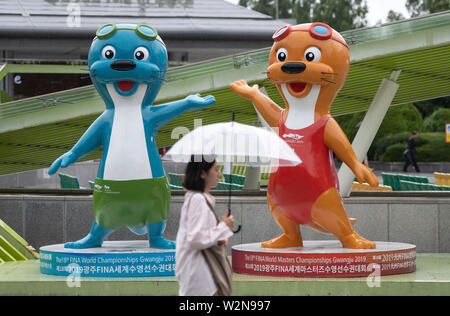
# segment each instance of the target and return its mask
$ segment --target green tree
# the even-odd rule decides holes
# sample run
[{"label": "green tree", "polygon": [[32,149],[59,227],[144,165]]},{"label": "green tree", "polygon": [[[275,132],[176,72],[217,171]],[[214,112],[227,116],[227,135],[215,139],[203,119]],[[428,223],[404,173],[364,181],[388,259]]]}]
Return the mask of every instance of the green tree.
[{"label": "green tree", "polygon": [[367,25],[366,16],[368,12],[368,7],[365,0],[321,0],[314,5],[313,14],[313,20],[323,22],[330,25],[335,29],[340,32],[347,30],[363,27]]},{"label": "green tree", "polygon": [[[279,12],[279,18],[295,18],[297,23],[320,22],[327,23],[338,31],[343,31],[366,26],[367,22],[366,17],[368,10],[366,0],[278,0]],[[265,14],[275,17],[275,0],[240,0],[239,4]]]},{"label": "green tree", "polygon": [[316,1],[314,0],[300,0],[295,2],[293,9],[293,17],[297,19],[296,20],[298,24],[304,23],[308,23],[312,22],[313,13],[313,9]]},{"label": "green tree", "polygon": [[249,5],[250,0],[239,0],[239,4],[238,2],[239,5],[244,7],[248,7]]},{"label": "green tree", "polygon": [[402,13],[396,12],[392,10],[391,9],[388,13],[387,18],[387,22],[392,22],[399,21],[405,19],[405,18]]},{"label": "green tree", "polygon": [[[239,5],[246,7],[264,14],[272,16],[274,19],[276,16],[276,0],[240,0]],[[278,18],[292,18],[292,9],[294,4],[296,0],[278,0]]]},{"label": "green tree", "polygon": [[416,108],[421,112],[422,116],[424,119],[428,117],[439,108],[446,108],[450,109],[450,96],[446,96],[448,97],[445,97],[429,100],[415,102],[413,103]]},{"label": "green tree", "polygon": [[252,5],[252,9],[254,10],[270,16],[275,17],[275,13],[274,2],[273,0],[260,0],[258,1],[250,1],[250,2]]},{"label": "green tree", "polygon": [[440,12],[445,11],[450,9],[450,0],[407,0],[405,5],[408,11],[411,15],[413,17],[431,13]]}]

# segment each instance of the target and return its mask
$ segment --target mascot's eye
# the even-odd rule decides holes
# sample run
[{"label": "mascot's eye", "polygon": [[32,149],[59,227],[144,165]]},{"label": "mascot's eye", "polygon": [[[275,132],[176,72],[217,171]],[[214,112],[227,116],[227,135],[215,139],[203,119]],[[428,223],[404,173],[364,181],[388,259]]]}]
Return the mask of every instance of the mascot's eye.
[{"label": "mascot's eye", "polygon": [[282,62],[286,60],[288,56],[288,53],[286,49],[285,48],[281,48],[277,50],[276,56],[278,61]]},{"label": "mascot's eye", "polygon": [[309,47],[305,52],[305,59],[308,61],[312,62],[316,62],[320,60],[321,56],[321,52],[319,48],[312,46],[314,47]]},{"label": "mascot's eye", "polygon": [[134,55],[135,59],[144,61],[148,59],[149,55],[149,51],[144,47],[139,47],[134,51]]},{"label": "mascot's eye", "polygon": [[114,58],[115,54],[116,54],[115,49],[113,46],[109,45],[107,46],[105,46],[102,51],[102,57],[107,59],[111,59]]}]

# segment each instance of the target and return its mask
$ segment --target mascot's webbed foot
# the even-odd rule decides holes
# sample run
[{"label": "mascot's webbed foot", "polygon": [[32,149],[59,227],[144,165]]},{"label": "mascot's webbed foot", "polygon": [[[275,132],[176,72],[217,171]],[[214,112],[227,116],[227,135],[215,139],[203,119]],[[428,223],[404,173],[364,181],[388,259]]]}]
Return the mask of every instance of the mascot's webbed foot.
[{"label": "mascot's webbed foot", "polygon": [[303,247],[303,244],[301,239],[291,239],[286,236],[288,235],[283,234],[270,240],[262,243],[261,246],[263,248],[282,248],[299,247]]},{"label": "mascot's webbed foot", "polygon": [[164,222],[154,223],[147,226],[148,230],[150,247],[154,248],[165,249],[175,249],[176,245],[175,241],[168,240],[163,237],[163,233],[165,229],[167,221],[162,221]]},{"label": "mascot's webbed foot", "polygon": [[77,241],[73,242],[69,242],[64,245],[64,248],[79,249],[101,247],[104,240],[114,230],[110,229],[106,229],[101,226],[94,221],[92,225],[91,230],[89,234],[83,238]]},{"label": "mascot's webbed foot", "polygon": [[154,238],[149,240],[150,246],[150,247],[154,248],[165,249],[174,249],[176,248],[176,244],[175,241],[168,240],[162,237],[158,237],[160,238]]},{"label": "mascot's webbed foot", "polygon": [[374,242],[367,240],[360,236],[355,232],[351,234],[346,236],[341,239],[341,242],[344,248],[359,249],[374,249],[377,247],[376,246],[375,242]]},{"label": "mascot's webbed foot", "polygon": [[77,249],[93,248],[97,247],[101,247],[103,241],[99,241],[94,239],[89,235],[82,239],[75,242],[69,242],[65,244],[64,243],[64,248]]}]

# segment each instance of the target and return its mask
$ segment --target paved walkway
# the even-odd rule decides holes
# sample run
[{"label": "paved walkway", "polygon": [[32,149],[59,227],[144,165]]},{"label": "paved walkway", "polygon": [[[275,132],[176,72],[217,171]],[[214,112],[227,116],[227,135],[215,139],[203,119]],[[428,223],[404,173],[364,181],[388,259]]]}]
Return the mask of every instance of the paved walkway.
[{"label": "paved walkway", "polygon": [[[441,296],[450,295],[450,254],[430,254],[418,253],[416,259],[416,271],[408,274],[390,275],[379,277],[380,284],[375,286],[368,286],[368,277],[346,278],[306,278],[263,276],[249,275],[233,273],[233,295],[242,296],[278,296],[303,295],[307,296],[318,295],[354,295],[358,296],[367,295],[405,295],[410,296],[426,295]],[[29,260],[31,261],[8,262],[0,265],[0,295],[108,295],[131,296],[143,295],[174,296],[178,294],[178,284],[175,277],[105,278],[80,278],[78,283],[76,277],[69,278],[65,276],[46,275],[39,272],[39,260]],[[377,282],[375,278],[370,280]]]}]

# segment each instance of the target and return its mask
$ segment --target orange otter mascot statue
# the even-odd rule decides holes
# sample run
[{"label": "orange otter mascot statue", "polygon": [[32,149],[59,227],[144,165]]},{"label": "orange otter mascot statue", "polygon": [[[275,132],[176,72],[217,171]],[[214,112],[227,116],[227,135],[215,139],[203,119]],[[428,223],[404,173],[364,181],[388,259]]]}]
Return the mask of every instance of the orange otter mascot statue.
[{"label": "orange otter mascot statue", "polygon": [[376,248],[375,243],[362,238],[352,228],[353,221],[349,219],[339,192],[339,186],[332,151],[352,170],[360,183],[366,181],[373,186],[378,186],[378,178],[358,160],[346,136],[337,123],[330,115],[331,104],[344,84],[349,68],[349,48],[342,36],[326,24],[320,23],[295,25],[287,25],[277,30],[273,36],[275,42],[271,49],[267,76],[276,86],[284,100],[286,106],[284,110],[265,95],[260,92],[257,85],[251,87],[243,80],[232,83],[230,87],[236,94],[252,102],[269,125],[279,128],[279,135],[297,152],[303,163],[295,167],[280,167],[270,176],[267,198],[271,215],[283,230],[283,234],[261,244],[263,248],[303,247],[303,243],[299,224],[305,225],[321,232],[331,233],[337,237],[345,248],[363,249]]}]

